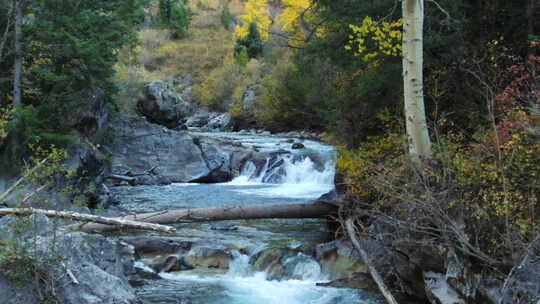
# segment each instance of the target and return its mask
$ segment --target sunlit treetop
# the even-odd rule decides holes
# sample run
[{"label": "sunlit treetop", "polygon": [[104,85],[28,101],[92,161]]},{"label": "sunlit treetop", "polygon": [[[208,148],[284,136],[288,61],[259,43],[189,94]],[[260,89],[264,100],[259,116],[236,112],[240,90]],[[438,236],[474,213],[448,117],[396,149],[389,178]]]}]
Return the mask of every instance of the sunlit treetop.
[{"label": "sunlit treetop", "polygon": [[249,27],[251,23],[255,23],[257,26],[261,36],[262,40],[267,40],[269,36],[269,28],[272,22],[270,17],[270,13],[267,6],[266,0],[249,0],[245,5],[244,9],[245,13],[238,18],[243,21],[243,25],[237,25],[235,29],[235,34],[237,38],[239,38],[247,36],[249,32]]},{"label": "sunlit treetop", "polygon": [[302,46],[306,41],[309,36],[315,36],[319,37],[325,34],[325,30],[323,26],[318,25],[316,14],[313,13],[313,0],[283,0],[284,10],[278,17],[277,21],[281,24],[282,28],[288,35],[289,44],[298,46]]}]

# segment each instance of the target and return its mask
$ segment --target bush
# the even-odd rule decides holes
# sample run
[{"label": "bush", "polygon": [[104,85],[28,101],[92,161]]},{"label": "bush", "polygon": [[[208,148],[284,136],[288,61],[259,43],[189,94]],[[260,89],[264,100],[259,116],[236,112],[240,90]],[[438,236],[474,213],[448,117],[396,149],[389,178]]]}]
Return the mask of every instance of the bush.
[{"label": "bush", "polygon": [[183,38],[186,34],[193,17],[193,13],[188,6],[182,3],[177,3],[179,4],[174,5],[171,12],[171,20],[169,26],[171,30],[173,38]]}]

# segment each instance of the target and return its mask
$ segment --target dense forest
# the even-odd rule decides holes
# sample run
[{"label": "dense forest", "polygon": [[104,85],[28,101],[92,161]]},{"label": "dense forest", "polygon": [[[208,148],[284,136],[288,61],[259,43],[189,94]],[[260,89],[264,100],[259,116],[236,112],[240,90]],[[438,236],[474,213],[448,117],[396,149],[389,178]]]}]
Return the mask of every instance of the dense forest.
[{"label": "dense forest", "polygon": [[[26,0],[0,0],[0,169],[14,176],[44,158],[58,160],[49,169],[54,170],[82,143],[91,142],[92,147],[106,144],[111,135],[101,131],[105,122],[85,117],[96,111],[96,99],[101,101],[111,117],[136,117],[142,111],[138,103],[150,81],[190,78],[189,100],[212,111],[231,114],[235,130],[263,129],[272,132],[306,131],[320,134],[323,141],[338,147],[336,185],[347,204],[340,209],[338,219],[353,219],[362,236],[412,258],[411,252],[424,251],[446,258],[453,254],[470,267],[469,271],[501,280],[507,289],[518,267],[540,262],[540,20],[540,4],[535,0],[362,0],[96,0],[92,1]],[[72,188],[76,191],[86,191],[91,170],[85,170]],[[393,290],[403,289],[404,283],[390,272],[384,278]],[[534,303],[531,294],[515,292],[513,303]],[[470,303],[482,303],[474,292],[465,296]],[[336,225],[336,235],[346,235],[343,221]],[[185,82],[173,81],[176,90],[185,90]],[[48,172],[39,179],[58,178],[58,173]],[[165,127],[178,130],[186,120]],[[0,245],[0,266],[4,256]],[[63,168],[67,180],[73,179]]]}]

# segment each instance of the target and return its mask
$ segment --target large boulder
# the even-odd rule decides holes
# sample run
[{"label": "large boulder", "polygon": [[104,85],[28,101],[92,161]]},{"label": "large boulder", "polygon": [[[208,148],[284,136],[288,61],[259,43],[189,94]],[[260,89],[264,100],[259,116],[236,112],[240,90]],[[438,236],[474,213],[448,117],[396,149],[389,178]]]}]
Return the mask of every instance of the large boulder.
[{"label": "large boulder", "polygon": [[232,131],[233,125],[233,119],[230,113],[222,113],[210,119],[207,125],[207,128],[214,131]]},{"label": "large boulder", "polygon": [[196,107],[191,103],[183,100],[181,95],[176,90],[174,86],[174,80],[169,79],[162,81],[155,81],[146,85],[144,91],[144,98],[140,99],[137,105],[139,112],[145,116],[149,121],[163,125],[169,128],[175,128],[183,123],[184,118],[192,114]]},{"label": "large boulder", "polygon": [[194,245],[184,258],[185,263],[190,266],[197,268],[197,267],[210,268],[228,269],[230,263],[232,259],[232,255],[227,248],[220,244],[209,242],[205,243],[199,244]]},{"label": "large boulder", "polygon": [[35,225],[29,224],[26,231],[21,234],[17,224],[18,219],[4,217],[0,221],[0,226],[3,231],[3,239],[15,242],[20,242],[25,239],[33,241],[27,252],[28,259],[20,259],[28,264],[30,260],[39,273],[43,282],[39,288],[34,284],[34,277],[30,274],[27,278],[22,271],[17,283],[10,279],[10,267],[14,267],[18,270],[24,269],[16,265],[6,266],[0,269],[0,303],[13,304],[23,303],[27,304],[42,303],[40,297],[44,295],[54,298],[58,303],[69,304],[131,304],[140,303],[137,298],[125,275],[122,260],[121,246],[116,241],[97,235],[93,235],[77,232],[53,231],[53,223],[43,216],[33,216],[28,218],[28,223],[38,223]]},{"label": "large boulder", "polygon": [[107,145],[112,155],[111,164],[111,170],[114,175],[120,175],[133,176],[132,184],[166,184],[176,182],[226,182],[239,174],[242,165],[252,152],[250,148],[238,144],[232,141],[209,137],[193,136],[189,132],[172,130],[141,120],[130,120],[118,118],[112,124],[112,133],[114,133],[115,140]]}]

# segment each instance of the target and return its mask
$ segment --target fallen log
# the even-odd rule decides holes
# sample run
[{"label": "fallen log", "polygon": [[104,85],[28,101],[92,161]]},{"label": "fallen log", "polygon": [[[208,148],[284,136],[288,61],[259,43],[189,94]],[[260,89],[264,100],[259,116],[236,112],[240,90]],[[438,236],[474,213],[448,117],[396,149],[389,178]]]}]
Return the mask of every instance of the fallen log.
[{"label": "fallen log", "polygon": [[[160,211],[148,213],[136,214],[118,218],[120,220],[130,220],[150,223],[167,224],[186,222],[196,222],[247,219],[282,218],[321,218],[332,214],[336,212],[339,202],[331,201],[318,201],[311,203],[281,204],[267,204],[240,206],[226,206],[203,208],[190,208]],[[69,226],[69,228],[86,232],[103,232],[116,230],[118,227],[96,223],[84,223]]]},{"label": "fallen log", "polygon": [[110,174],[107,178],[114,179],[122,181],[125,181],[129,183],[135,182],[136,181],[136,177],[127,176],[114,174]]},{"label": "fallen log", "polygon": [[41,214],[50,217],[68,219],[78,221],[83,221],[111,225],[118,228],[130,228],[156,231],[160,232],[171,233],[176,231],[174,227],[167,226],[151,223],[130,220],[126,219],[110,218],[99,216],[74,212],[49,210],[30,208],[0,208],[0,215],[22,215]]},{"label": "fallen log", "polygon": [[393,296],[384,282],[384,281],[378,272],[375,268],[369,257],[367,253],[361,245],[356,235],[352,219],[346,219],[346,229],[355,249],[359,252],[361,256],[363,261],[367,266],[372,277],[381,292],[389,304],[398,304],[398,303]]}]

